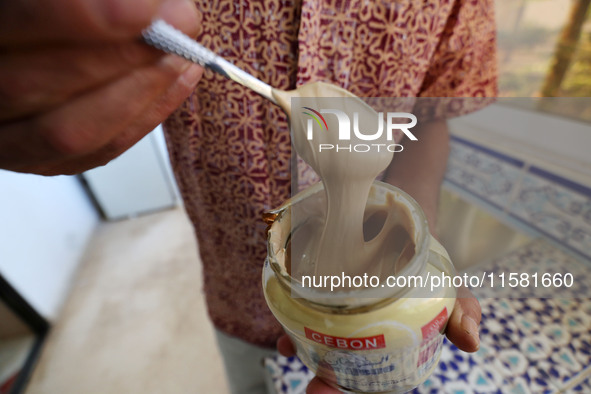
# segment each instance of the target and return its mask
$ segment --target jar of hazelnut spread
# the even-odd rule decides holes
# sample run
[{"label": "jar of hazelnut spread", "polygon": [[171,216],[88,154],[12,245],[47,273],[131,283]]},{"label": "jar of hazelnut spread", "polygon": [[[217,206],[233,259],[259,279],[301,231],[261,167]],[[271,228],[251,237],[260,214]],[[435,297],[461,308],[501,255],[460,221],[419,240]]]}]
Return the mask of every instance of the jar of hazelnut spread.
[{"label": "jar of hazelnut spread", "polygon": [[[312,254],[304,247],[295,252],[292,243],[298,240],[303,245],[314,244],[309,238],[310,229],[322,221],[325,195],[322,184],[317,184],[296,195],[280,208],[265,215],[270,226],[268,234],[268,254],[263,271],[263,288],[268,305],[291,339],[302,362],[326,382],[338,389],[354,393],[400,393],[408,391],[425,381],[437,364],[442,349],[443,333],[455,302],[456,290],[448,279],[454,275],[454,268],[445,249],[429,234],[427,222],[421,209],[413,199],[401,190],[385,183],[375,182],[370,191],[365,210],[367,221],[383,220],[385,216],[393,217],[396,223],[385,248],[390,248],[378,274],[369,278],[361,272],[356,275],[334,272],[334,278],[326,275],[314,278],[314,265],[324,262],[307,261]],[[302,263],[304,268],[295,268],[298,263]]]}]

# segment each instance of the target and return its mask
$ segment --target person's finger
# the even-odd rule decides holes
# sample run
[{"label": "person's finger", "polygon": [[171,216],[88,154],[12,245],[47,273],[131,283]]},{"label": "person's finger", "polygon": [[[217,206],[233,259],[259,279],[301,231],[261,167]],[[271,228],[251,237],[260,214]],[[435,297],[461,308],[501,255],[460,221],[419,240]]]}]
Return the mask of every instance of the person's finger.
[{"label": "person's finger", "polygon": [[186,99],[187,96],[192,93],[202,74],[204,69],[197,65],[193,65],[179,77],[173,86],[168,89],[166,93],[162,95],[145,109],[145,115],[139,117],[124,131],[115,136],[111,141],[102,148],[96,152],[79,159],[71,159],[66,162],[59,163],[52,170],[49,166],[48,169],[52,174],[62,173],[69,174],[75,174],[87,169],[103,165],[107,163],[128,149],[144,137],[146,131],[151,131],[159,124]]},{"label": "person's finger", "polygon": [[314,377],[308,385],[306,390],[306,394],[338,394],[342,392],[328,385],[318,377]]},{"label": "person's finger", "polygon": [[204,71],[202,67],[196,64],[192,64],[175,82],[166,92],[150,103],[142,116],[137,117],[126,131],[119,134],[113,139],[109,143],[106,148],[112,147],[116,150],[120,150],[120,147],[129,147],[137,142],[135,130],[151,130],[161,123],[176,109],[180,106],[183,102],[194,90]]},{"label": "person's finger", "polygon": [[0,46],[9,46],[35,43],[83,41],[108,39],[117,40],[135,37],[156,17],[161,16],[179,28],[185,27],[188,22],[195,24],[196,12],[194,5],[190,0],[130,0],[126,1],[116,0],[54,0],[41,3],[23,0],[0,1]]},{"label": "person's finger", "polygon": [[145,116],[146,108],[167,90],[191,64],[176,56],[168,55],[153,65],[136,70],[114,82],[96,90],[83,95],[67,104],[38,117],[2,127],[0,134],[0,167],[8,169],[18,170],[19,164],[34,165],[32,157],[40,163],[65,157],[80,156],[96,152],[129,126],[138,116]]},{"label": "person's finger", "polygon": [[458,293],[454,309],[447,325],[446,334],[449,340],[460,349],[467,352],[474,352],[478,350],[480,345],[479,332],[479,326],[481,319],[481,309],[478,301],[467,288],[462,287],[458,289]]},{"label": "person's finger", "polygon": [[193,65],[179,77],[172,87],[164,94],[146,108],[145,115],[139,117],[123,131],[117,135],[103,147],[95,152],[81,156],[57,160],[49,163],[43,163],[33,168],[26,169],[27,172],[32,172],[44,175],[70,174],[77,174],[92,168],[104,165],[131,147],[159,124],[173,111],[178,107],[187,96],[191,93],[201,77],[203,70],[199,65]]},{"label": "person's finger", "polygon": [[139,69],[102,88],[85,95],[52,112],[41,117],[35,124],[42,135],[54,145],[56,152],[69,154],[83,154],[93,152],[104,145],[123,130],[138,116],[144,116],[146,107],[167,90],[183,72],[192,65],[188,61],[172,55],[163,58],[155,65]]},{"label": "person's finger", "polygon": [[14,119],[50,109],[87,90],[95,88],[129,73],[132,69],[152,63],[162,56],[162,53],[139,42],[126,41],[103,44],[85,44],[62,46],[51,46],[11,52],[0,56],[0,120]]},{"label": "person's finger", "polygon": [[282,335],[277,341],[277,349],[282,356],[289,357],[294,356],[296,352],[292,342],[291,341],[287,335]]},{"label": "person's finger", "polygon": [[[41,111],[48,110],[85,91],[96,87],[130,72],[134,68],[153,62],[164,53],[148,46],[136,37],[130,39],[110,42],[62,44],[35,46],[8,50],[0,55],[0,120],[14,119]],[[164,20],[176,21],[176,27],[188,34],[195,34],[199,27],[199,16],[193,12],[188,12],[181,1],[180,6],[176,2],[171,5],[167,2],[162,10]],[[192,5],[189,10],[196,11]]]}]

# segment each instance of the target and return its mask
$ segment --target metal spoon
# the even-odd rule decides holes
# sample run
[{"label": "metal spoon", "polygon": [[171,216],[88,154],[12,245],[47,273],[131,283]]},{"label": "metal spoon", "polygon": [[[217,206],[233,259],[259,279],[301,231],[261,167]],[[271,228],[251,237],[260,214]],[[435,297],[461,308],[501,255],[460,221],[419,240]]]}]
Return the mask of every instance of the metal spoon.
[{"label": "metal spoon", "polygon": [[[357,97],[346,90],[334,85],[321,82],[313,82],[291,91],[286,91],[274,88],[234,65],[201,45],[163,20],[156,20],[142,32],[143,39],[148,44],[168,53],[175,54],[209,69],[252,90],[268,100],[282,108],[289,118],[292,118],[291,107],[291,97],[297,97],[351,97]],[[295,143],[298,154],[320,174],[313,152],[312,141],[308,141],[302,133],[305,128],[299,127],[296,131]],[[391,159],[391,155],[389,155],[380,170],[375,173],[374,177],[385,168]],[[358,104],[365,105],[360,100]]]},{"label": "metal spoon", "polygon": [[273,89],[272,87],[239,68],[201,45],[183,33],[162,20],[156,20],[147,28],[142,33],[144,41],[150,45],[168,53],[175,54],[209,69],[224,76],[229,79],[239,83],[264,97],[275,104],[279,104],[272,93]]}]

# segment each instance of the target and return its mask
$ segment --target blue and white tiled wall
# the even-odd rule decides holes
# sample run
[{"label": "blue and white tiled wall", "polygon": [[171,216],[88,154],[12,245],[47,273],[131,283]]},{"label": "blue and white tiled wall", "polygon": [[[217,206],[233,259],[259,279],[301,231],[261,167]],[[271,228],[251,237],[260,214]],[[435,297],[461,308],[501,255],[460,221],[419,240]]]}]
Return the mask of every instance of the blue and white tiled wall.
[{"label": "blue and white tiled wall", "polygon": [[[474,394],[485,393],[591,393],[591,187],[572,181],[525,161],[454,136],[445,181],[462,193],[484,203],[540,237],[481,267],[472,268],[474,274],[481,270],[496,271],[542,272],[550,267],[556,272],[573,272],[577,281],[577,298],[535,298],[536,294],[526,293],[513,294],[506,298],[485,288],[474,290],[482,306],[481,341],[480,351],[472,354],[464,353],[446,340],[439,365],[426,382],[414,390],[415,394],[427,393]],[[279,356],[265,360],[276,393],[298,394],[303,392],[313,374],[296,358],[288,359]]]},{"label": "blue and white tiled wall", "polygon": [[454,137],[451,144],[451,151],[446,176],[446,181],[490,204],[560,244],[587,258],[591,258],[591,188],[564,178],[545,169],[540,168],[518,158],[512,157],[460,138]]},{"label": "blue and white tiled wall", "polygon": [[[472,195],[542,236],[535,240],[473,271],[476,275],[484,269],[490,272],[571,272],[576,278],[576,287],[562,299],[547,293],[541,298],[529,288],[514,288],[511,295],[499,293],[498,289],[473,289],[482,306],[481,347],[476,354],[467,354],[448,343],[443,354],[440,366],[427,383],[417,388],[416,392],[477,393],[524,393],[591,392],[591,188],[564,178],[521,159],[509,156],[454,136],[445,180],[461,191]],[[450,375],[450,369],[457,372]]]},{"label": "blue and white tiled wall", "polygon": [[[476,354],[465,354],[449,343],[443,355],[441,365],[431,378],[433,386],[442,392],[457,393],[463,387],[463,393],[553,393],[574,390],[591,377],[591,320],[591,300],[585,292],[586,298],[535,298],[518,292],[523,289],[515,288],[513,298],[491,298],[486,289],[473,289],[482,306],[481,348]],[[553,269],[569,268],[582,264],[578,258],[555,247],[543,239],[539,239],[517,249],[487,265],[486,270],[522,271],[528,265],[552,265]],[[454,377],[453,387],[449,382],[450,376],[447,370],[454,369],[480,370],[477,378],[471,375]],[[588,270],[579,274],[577,279],[588,284],[591,277]],[[425,389],[424,384],[415,391],[419,393],[438,391]]]},{"label": "blue and white tiled wall", "polygon": [[513,299],[507,300],[485,299],[481,301],[483,320],[481,327],[481,346],[479,352],[472,354],[465,353],[446,342],[438,368],[425,383],[416,389],[414,393],[555,393],[570,390],[576,391],[590,377],[588,367],[591,361],[591,346],[588,328],[591,314],[583,314],[579,308],[589,307],[588,301],[571,300],[564,306],[561,300],[552,299],[523,300]]}]

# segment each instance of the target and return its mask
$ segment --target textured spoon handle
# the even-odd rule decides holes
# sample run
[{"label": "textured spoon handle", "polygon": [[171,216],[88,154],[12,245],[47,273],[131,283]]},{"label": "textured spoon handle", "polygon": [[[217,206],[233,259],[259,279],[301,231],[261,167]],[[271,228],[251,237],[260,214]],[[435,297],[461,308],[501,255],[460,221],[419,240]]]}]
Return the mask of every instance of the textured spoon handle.
[{"label": "textured spoon handle", "polygon": [[195,63],[208,68],[252,90],[276,104],[278,104],[272,94],[272,87],[263,82],[212,52],[162,20],[156,20],[147,28],[142,33],[144,41],[150,45],[168,53],[175,54]]}]

